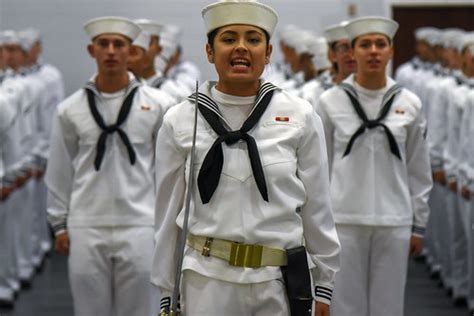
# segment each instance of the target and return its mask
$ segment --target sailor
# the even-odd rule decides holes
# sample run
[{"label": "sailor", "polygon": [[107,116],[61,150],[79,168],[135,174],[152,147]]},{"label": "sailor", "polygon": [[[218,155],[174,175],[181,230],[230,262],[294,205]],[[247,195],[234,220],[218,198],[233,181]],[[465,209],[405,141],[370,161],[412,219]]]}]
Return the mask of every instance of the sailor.
[{"label": "sailor", "polygon": [[[448,194],[446,185],[447,181],[443,166],[443,152],[447,145],[447,127],[446,120],[451,99],[456,97],[452,93],[457,85],[455,74],[461,66],[461,57],[457,50],[458,39],[464,32],[458,29],[444,29],[441,34],[442,47],[441,62],[442,66],[440,70],[434,73],[432,79],[426,82],[426,102],[430,107],[427,125],[428,129],[427,138],[430,150],[430,156],[432,172],[434,183],[433,190],[429,200],[431,212],[425,237],[425,255],[433,278],[441,274],[444,285],[451,287],[451,282],[444,277],[450,274],[450,263],[445,262],[453,257],[448,254],[453,251],[452,235],[456,231],[462,231],[455,228],[451,229],[450,225],[446,225],[454,215],[452,211],[447,211],[446,198]],[[410,74],[418,74],[415,68],[410,72],[407,66],[399,74],[405,73],[408,79]],[[414,61],[411,65],[417,67],[418,62]],[[467,256],[463,255],[467,261]]]},{"label": "sailor", "polygon": [[422,113],[420,100],[412,93],[400,87],[386,75],[386,66],[393,55],[392,39],[398,27],[395,21],[380,17],[363,17],[349,22],[345,27],[352,45],[352,51],[357,64],[357,72],[338,85],[323,93],[319,101],[319,109],[325,130],[330,163],[331,193],[336,225],[341,244],[341,269],[336,278],[336,286],[331,310],[334,315],[402,316],[404,311],[404,293],[409,253],[416,254],[422,250],[423,234],[429,212],[427,201],[432,184],[427,143],[425,139],[426,123]]},{"label": "sailor", "polygon": [[159,42],[162,49],[155,61],[156,73],[160,75],[160,79],[153,83],[153,86],[167,93],[180,102],[191,94],[196,80],[184,74],[178,77],[176,73],[172,74],[171,70],[177,63],[179,59],[177,52],[180,45],[179,43],[182,33],[179,27],[172,25],[165,25],[160,32],[160,40]]},{"label": "sailor", "polygon": [[395,73],[395,78],[397,82],[404,87],[408,89],[413,90],[414,83],[413,80],[416,80],[415,71],[422,67],[423,63],[429,61],[430,48],[428,42],[427,44],[426,35],[430,28],[426,27],[417,28],[414,32],[416,56],[404,63],[400,65],[397,69]]},{"label": "sailor", "polygon": [[284,26],[279,33],[279,48],[283,58],[279,61],[267,65],[263,74],[262,77],[269,81],[278,86],[285,81],[290,79],[293,74],[290,65],[290,61],[293,55],[293,50],[288,44],[288,38],[291,38],[292,34],[299,32],[299,28],[293,24],[289,24]]},{"label": "sailor", "polygon": [[[182,270],[181,306],[185,315],[290,315],[308,315],[312,302],[308,258],[314,282],[316,306],[313,315],[328,315],[335,274],[338,269],[339,244],[333,221],[330,202],[325,141],[321,122],[309,103],[259,79],[270,58],[272,47],[269,42],[277,21],[277,14],[273,9],[256,1],[220,1],[205,7],[202,12],[208,36],[206,51],[209,62],[215,65],[218,82],[206,81],[199,89],[199,93],[171,109],[166,115],[157,139],[156,182],[157,187],[155,251],[151,281],[160,288],[163,313],[169,308],[170,297],[175,285],[176,245],[183,223],[187,173],[195,172],[189,221],[189,232]],[[199,110],[194,165],[190,167],[190,161],[195,105],[197,101]],[[294,281],[305,290],[301,301],[296,301],[293,291]],[[255,255],[254,260],[245,259],[242,254],[262,248],[262,255]],[[304,311],[292,312],[300,306]],[[295,276],[306,280],[299,283]]]},{"label": "sailor", "polygon": [[461,52],[463,61],[463,73],[471,82],[469,91],[467,94],[461,126],[460,149],[461,147],[459,162],[459,192],[463,199],[464,216],[467,221],[467,225],[463,226],[467,233],[468,241],[467,247],[468,263],[468,282],[467,303],[470,313],[474,314],[474,239],[472,225],[474,218],[471,214],[473,208],[472,199],[472,194],[474,187],[474,161],[473,142],[474,128],[472,122],[474,115],[474,84],[472,83],[474,78],[474,32],[468,32],[460,39],[458,48]]},{"label": "sailor", "polygon": [[327,27],[324,31],[324,35],[329,45],[328,56],[329,59],[332,63],[333,67],[333,81],[336,85],[340,83],[356,70],[356,64],[351,51],[351,44],[344,27],[347,23],[347,21],[341,22],[341,23]]},{"label": "sailor", "polygon": [[447,128],[447,138],[446,145],[443,151],[443,166],[447,181],[447,204],[450,215],[449,222],[452,234],[451,244],[452,254],[452,297],[455,304],[464,304],[467,296],[468,288],[468,276],[467,233],[466,228],[467,220],[465,216],[467,205],[458,193],[464,184],[459,184],[460,177],[459,170],[461,164],[460,155],[462,148],[460,141],[461,137],[465,137],[461,132],[461,124],[463,120],[464,112],[469,101],[468,97],[471,87],[474,83],[474,77],[470,76],[471,72],[469,60],[469,49],[467,48],[463,57],[463,61],[462,74],[456,78],[457,84],[453,88],[450,95],[445,123]]},{"label": "sailor", "polygon": [[311,63],[314,69],[314,78],[304,84],[300,89],[300,96],[310,102],[316,110],[317,107],[317,103],[321,94],[326,90],[333,86],[331,71],[331,64],[328,58],[328,43],[324,37],[316,37],[309,45],[309,49],[311,56]]},{"label": "sailor", "polygon": [[164,114],[169,107],[168,98],[159,91],[143,85],[127,72],[127,62],[131,44],[141,31],[140,27],[130,20],[119,17],[102,17],[88,21],[84,28],[91,41],[87,48],[90,55],[97,63],[97,72],[84,87],[60,103],[54,118],[49,160],[46,176],[48,191],[48,217],[55,233],[55,249],[58,253],[69,256],[69,277],[76,316],[105,315],[157,315],[157,308],[149,280],[153,246],[154,164],[154,149],[155,139]]},{"label": "sailor", "polygon": [[38,156],[41,146],[39,130],[39,115],[38,108],[45,102],[45,83],[33,76],[28,64],[30,44],[17,32],[10,30],[4,32],[4,57],[6,66],[10,68],[10,75],[4,80],[3,85],[10,86],[14,89],[19,89],[22,101],[15,104],[21,107],[21,120],[22,127],[20,131],[21,135],[22,157],[15,166],[17,177],[17,188],[21,197],[14,221],[18,231],[14,241],[17,254],[17,261],[20,280],[23,286],[30,286],[36,269],[41,265],[41,255],[37,250],[39,245],[36,238],[32,238],[35,234],[35,220],[37,216],[35,198],[37,190],[36,181],[33,181],[33,176],[38,168]]},{"label": "sailor", "polygon": [[300,28],[298,32],[291,33],[291,37],[287,38],[288,46],[288,58],[291,71],[294,75],[280,84],[279,87],[298,95],[297,91],[308,81],[312,79],[315,71],[314,66],[311,61],[311,55],[309,51],[309,45],[314,41],[315,35],[311,32]]},{"label": "sailor", "polygon": [[[143,29],[141,33],[133,43],[131,55],[129,59],[129,65],[130,69],[134,74],[135,76],[145,82],[146,84],[158,89],[164,81],[166,79],[161,71],[157,71],[155,65],[155,60],[162,50],[162,47],[159,43],[160,36],[163,26],[159,23],[155,21],[147,19],[139,19],[134,21]],[[136,50],[133,46],[136,46],[141,49]]]},{"label": "sailor", "polygon": [[64,97],[64,85],[62,80],[62,76],[58,69],[50,64],[44,64],[39,60],[42,48],[40,34],[38,30],[32,28],[28,28],[17,32],[20,40],[25,48],[27,59],[24,67],[26,71],[25,77],[29,79],[30,85],[38,86],[37,98],[38,102],[35,108],[35,120],[34,131],[37,143],[33,151],[34,161],[33,175],[34,185],[32,209],[30,215],[32,218],[32,230],[29,237],[32,241],[32,252],[33,262],[37,270],[41,268],[45,254],[52,248],[51,235],[46,216],[46,188],[43,177],[47,163],[52,122],[52,118],[57,105]]},{"label": "sailor", "polygon": [[196,65],[190,61],[183,59],[183,49],[180,41],[182,36],[182,32],[181,28],[175,25],[168,24],[164,26],[162,33],[163,44],[165,48],[161,56],[167,61],[164,71],[165,76],[176,81],[185,84],[189,89],[193,89],[196,81],[200,79],[200,71]]},{"label": "sailor", "polygon": [[33,275],[33,264],[30,256],[25,254],[25,245],[29,245],[31,240],[31,232],[30,228],[31,218],[31,210],[28,206],[28,193],[26,188],[32,175],[30,171],[32,161],[31,150],[32,144],[30,140],[32,131],[29,120],[32,109],[34,97],[31,93],[33,86],[22,76],[18,76],[12,68],[5,68],[11,65],[17,65],[11,60],[16,59],[24,60],[24,55],[16,32],[9,30],[1,34],[3,44],[1,50],[3,57],[0,63],[4,75],[1,81],[0,88],[2,95],[8,99],[7,103],[17,111],[12,124],[8,127],[3,144],[6,149],[4,157],[5,161],[4,188],[7,188],[3,209],[7,214],[7,224],[5,232],[6,246],[5,253],[9,255],[1,261],[7,269],[8,274],[7,278],[11,289],[17,294],[20,289],[20,279],[23,286],[28,285]]},{"label": "sailor", "polygon": [[[11,257],[14,250],[14,240],[12,226],[16,225],[12,216],[12,211],[11,197],[16,194],[14,185],[15,175],[14,165],[21,157],[18,130],[14,127],[18,122],[20,113],[20,108],[16,102],[18,96],[14,90],[0,84],[0,189],[0,232],[1,236],[0,241],[0,307],[12,308],[14,304],[14,297],[19,288],[18,280],[15,275],[12,275],[12,269],[16,268],[15,257]],[[0,39],[0,67],[1,69],[2,51],[2,44]],[[20,205],[15,206],[20,208]]]}]

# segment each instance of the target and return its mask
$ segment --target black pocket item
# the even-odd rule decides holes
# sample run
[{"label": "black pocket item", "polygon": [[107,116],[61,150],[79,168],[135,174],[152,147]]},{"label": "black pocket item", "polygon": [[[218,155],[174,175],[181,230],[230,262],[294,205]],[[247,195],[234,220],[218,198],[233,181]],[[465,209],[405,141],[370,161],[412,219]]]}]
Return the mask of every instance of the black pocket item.
[{"label": "black pocket item", "polygon": [[290,307],[291,316],[304,316],[311,315],[311,310],[313,299],[312,297],[310,273],[308,265],[306,251],[304,246],[299,247],[285,250],[287,251],[288,265],[281,267],[286,287],[286,290]]}]

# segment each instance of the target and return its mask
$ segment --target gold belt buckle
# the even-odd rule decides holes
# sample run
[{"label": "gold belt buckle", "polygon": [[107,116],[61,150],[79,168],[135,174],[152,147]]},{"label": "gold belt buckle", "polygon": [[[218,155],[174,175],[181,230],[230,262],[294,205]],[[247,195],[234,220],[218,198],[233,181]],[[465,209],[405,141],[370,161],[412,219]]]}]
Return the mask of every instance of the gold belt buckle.
[{"label": "gold belt buckle", "polygon": [[204,244],[201,255],[208,257],[210,256],[210,253],[211,249],[210,249],[213,239],[214,238],[207,237]]},{"label": "gold belt buckle", "polygon": [[241,267],[260,268],[261,266],[263,247],[262,245],[258,245],[242,244],[234,242],[231,246],[231,250],[229,262],[231,266]]}]

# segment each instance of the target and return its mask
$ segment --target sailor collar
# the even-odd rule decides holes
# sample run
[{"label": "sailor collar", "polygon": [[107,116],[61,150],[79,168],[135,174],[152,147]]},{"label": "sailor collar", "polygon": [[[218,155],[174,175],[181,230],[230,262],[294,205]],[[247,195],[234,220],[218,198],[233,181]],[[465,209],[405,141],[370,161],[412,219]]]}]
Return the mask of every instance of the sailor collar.
[{"label": "sailor collar", "polygon": [[[382,105],[386,103],[389,99],[391,99],[394,94],[398,94],[401,90],[401,86],[396,83],[393,79],[387,76],[386,79],[386,87],[388,88],[384,95],[382,102]],[[353,96],[357,99],[358,99],[358,95],[357,91],[355,87],[355,78],[353,74],[352,74],[347,78],[340,84],[341,88],[343,88]]]},{"label": "sailor collar", "polygon": [[[211,94],[211,89],[218,83],[215,81],[208,81],[199,87],[198,92],[198,103],[203,106],[214,112],[227,126],[230,130],[230,125],[228,121],[224,117],[217,103],[212,99]],[[281,89],[274,85],[270,82],[265,82],[262,80],[259,90],[256,96],[255,102],[249,115],[251,115],[267,93],[274,90],[281,91]],[[187,98],[189,102],[196,103],[196,93],[194,93]]]},{"label": "sailor collar", "polygon": [[[125,98],[128,96],[133,89],[142,85],[142,83],[136,79],[134,75],[128,71],[128,75],[129,83],[126,89],[126,91],[124,97]],[[97,74],[95,74],[88,80],[83,89],[87,89],[93,92],[95,96],[100,98],[101,94],[97,88],[95,82],[95,80],[97,76]]]}]

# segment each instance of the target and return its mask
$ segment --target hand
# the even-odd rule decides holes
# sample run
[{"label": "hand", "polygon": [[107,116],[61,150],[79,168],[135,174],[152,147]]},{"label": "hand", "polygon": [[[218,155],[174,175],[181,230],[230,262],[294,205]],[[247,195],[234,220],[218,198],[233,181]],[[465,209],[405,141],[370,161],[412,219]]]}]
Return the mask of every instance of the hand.
[{"label": "hand", "polygon": [[65,232],[56,236],[55,239],[54,247],[56,252],[62,255],[67,256],[69,255],[69,244],[70,246],[69,236],[67,232]]},{"label": "hand", "polygon": [[445,173],[443,170],[433,171],[432,176],[434,181],[439,183],[443,185],[446,185],[447,181]]},{"label": "hand", "polygon": [[410,242],[410,250],[409,254],[411,257],[416,256],[420,254],[423,248],[423,238],[416,236],[412,236]]},{"label": "hand", "polygon": [[455,193],[457,193],[458,189],[457,191],[457,182],[455,181],[450,181],[448,185],[450,190]]},{"label": "hand", "polygon": [[316,302],[315,305],[315,309],[314,316],[330,316],[330,312],[329,305],[320,302]]},{"label": "hand", "polygon": [[3,201],[7,199],[12,192],[13,190],[13,188],[9,186],[4,186],[0,188],[0,201]]},{"label": "hand", "polygon": [[14,184],[16,186],[14,187],[20,188],[25,184],[28,179],[26,178],[28,177],[22,176],[17,176],[17,177]]},{"label": "hand", "polygon": [[461,191],[461,195],[464,199],[469,201],[470,199],[470,191],[468,187],[464,186],[465,187],[462,187]]}]

